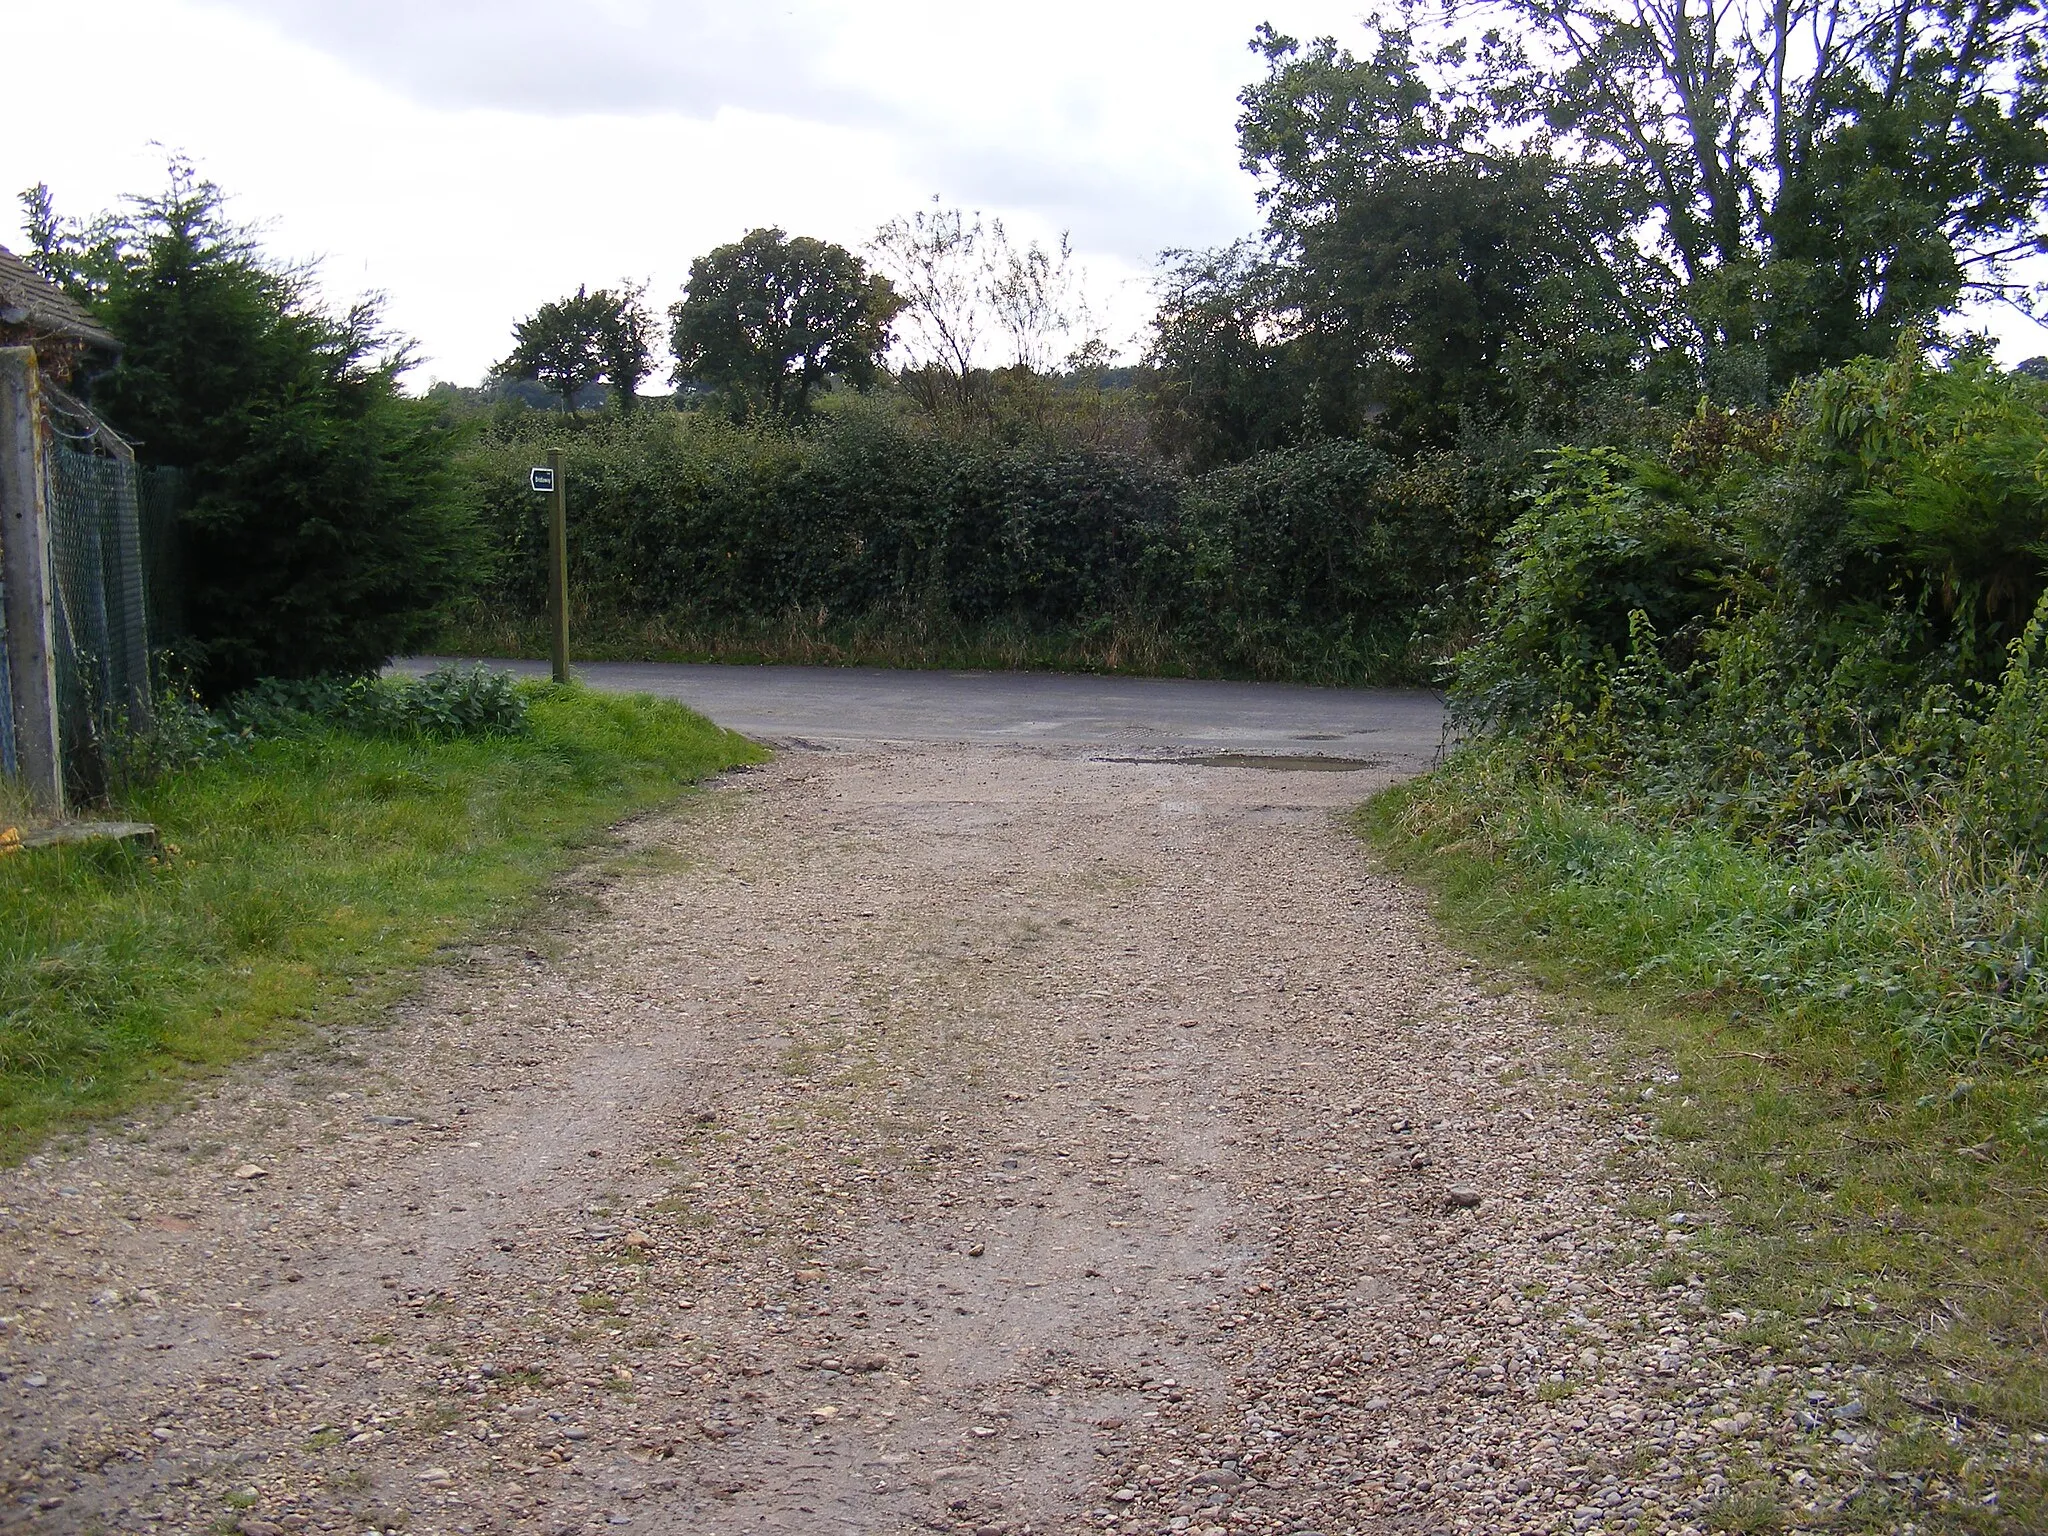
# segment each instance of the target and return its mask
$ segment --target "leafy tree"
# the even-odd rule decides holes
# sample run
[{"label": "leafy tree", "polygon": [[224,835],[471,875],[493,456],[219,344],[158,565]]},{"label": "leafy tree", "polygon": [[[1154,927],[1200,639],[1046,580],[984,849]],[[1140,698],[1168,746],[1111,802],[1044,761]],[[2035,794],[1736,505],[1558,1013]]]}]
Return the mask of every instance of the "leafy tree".
[{"label": "leafy tree", "polygon": [[1305,46],[1264,26],[1253,39],[1267,75],[1241,95],[1243,164],[1259,177],[1267,227],[1256,259],[1241,248],[1179,263],[1152,349],[1164,376],[1162,434],[1205,463],[1321,432],[1377,431],[1418,446],[1444,443],[1479,422],[1564,434],[1622,385],[1657,395],[1763,403],[1793,378],[1867,354],[1889,354],[1902,336],[1971,295],[2036,307],[2017,262],[2048,249],[2048,54],[2038,40],[2039,0],[1481,0],[1501,29],[1471,36],[1472,7],[1447,0],[1368,23],[1369,48],[1355,55],[1327,37]]},{"label": "leafy tree", "polygon": [[637,405],[639,385],[653,372],[652,356],[656,338],[654,318],[645,305],[645,285],[626,285],[616,292],[601,289],[593,296],[609,306],[598,330],[596,351],[604,379],[610,388],[614,405],[622,413],[630,413]]},{"label": "leafy tree", "polygon": [[1159,379],[1151,429],[1154,444],[1199,472],[1282,446],[1301,435],[1321,435],[1328,424],[1303,410],[1310,402],[1297,351],[1275,341],[1268,319],[1279,305],[1274,291],[1279,274],[1251,242],[1239,242],[1214,252],[1167,251],[1150,357]]},{"label": "leafy tree", "polygon": [[187,470],[194,498],[182,524],[185,609],[201,685],[217,697],[262,677],[368,671],[431,634],[442,605],[473,581],[482,557],[480,540],[449,479],[449,433],[436,406],[400,394],[409,349],[381,331],[374,300],[331,315],[314,302],[308,273],[272,263],[224,213],[221,192],[176,162],[166,192],[81,228],[46,218],[41,255],[124,344],[118,366],[91,382],[91,402],[137,445],[142,461]]},{"label": "leafy tree", "polygon": [[1359,58],[1327,37],[1305,46],[1266,27],[1254,38],[1268,74],[1243,93],[1239,132],[1243,164],[1258,177],[1267,222],[1262,240],[1217,252],[1176,254],[1155,328],[1152,356],[1163,377],[1160,439],[1203,466],[1321,435],[1356,436],[1369,430],[1410,447],[1450,444],[1469,422],[1556,424],[1589,389],[1631,375],[1658,320],[1646,311],[1628,182],[1610,169],[1572,163],[1538,133],[1504,145],[1492,141],[1499,122],[1527,113],[1513,98],[1445,87],[1465,64],[1465,45],[1431,48],[1412,30],[1381,26],[1371,54]]},{"label": "leafy tree", "polygon": [[878,379],[902,302],[886,278],[869,273],[859,259],[841,246],[767,227],[694,260],[684,298],[669,308],[676,381],[692,380],[718,388],[746,409],[762,408],[778,417],[802,417],[809,409],[811,395],[832,378],[866,390]]},{"label": "leafy tree", "polygon": [[1455,433],[1460,416],[1515,417],[1631,368],[1648,321],[1639,300],[1641,260],[1629,238],[1634,211],[1615,172],[1562,159],[1541,137],[1503,148],[1490,141],[1494,125],[1517,110],[1512,96],[1435,87],[1431,80],[1464,63],[1463,44],[1431,51],[1409,30],[1382,28],[1372,55],[1361,60],[1326,38],[1306,48],[1266,28],[1254,44],[1268,61],[1269,76],[1243,93],[1239,132],[1244,165],[1260,177],[1276,326],[1297,341],[1327,417],[1342,427],[1375,416],[1404,438],[1441,441]]},{"label": "leafy tree", "polygon": [[608,331],[617,323],[617,309],[610,295],[602,290],[592,294],[581,285],[573,296],[545,304],[514,327],[514,349],[494,371],[498,377],[538,380],[559,398],[565,411],[573,411],[579,394],[606,376],[605,345]]},{"label": "leafy tree", "polygon": [[1495,0],[1494,7],[1536,51],[1510,72],[1545,126],[1587,160],[1613,164],[1632,181],[1670,285],[1683,296],[1694,333],[1687,339],[1709,373],[1721,356],[1754,356],[1758,387],[1862,355],[1885,355],[1913,324],[1951,308],[1963,294],[2033,305],[2014,263],[2043,250],[2048,191],[2048,69],[2039,0]]}]

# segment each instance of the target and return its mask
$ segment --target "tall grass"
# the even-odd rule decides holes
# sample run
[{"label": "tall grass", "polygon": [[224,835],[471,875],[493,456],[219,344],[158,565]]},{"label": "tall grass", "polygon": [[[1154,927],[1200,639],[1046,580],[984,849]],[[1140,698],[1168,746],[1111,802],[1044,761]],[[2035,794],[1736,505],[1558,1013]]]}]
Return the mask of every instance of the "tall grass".
[{"label": "tall grass", "polygon": [[1665,1143],[1718,1198],[1704,1261],[1720,1307],[1741,1309],[1748,1335],[1783,1359],[1853,1360],[1879,1367],[1886,1387],[1872,1405],[1897,1479],[1860,1490],[1841,1520],[1849,1528],[2028,1534],[2048,1527],[2048,1011],[2014,933],[2040,932],[2044,884],[2019,861],[1988,851],[1965,816],[1926,814],[1853,839],[1816,836],[1803,845],[1744,840],[1709,819],[1675,817],[1655,799],[1630,800],[1621,784],[1546,783],[1512,741],[1461,752],[1438,772],[1383,794],[1361,813],[1360,826],[1394,865],[1432,891],[1448,927],[1476,952],[1529,969],[1552,987],[1563,1010],[1589,1009],[1620,1055],[1619,1088],[1640,1113],[1631,1057],[1676,1067],[1676,1083],[1655,1106]]},{"label": "tall grass", "polygon": [[59,1120],[119,1109],[164,1083],[229,1061],[334,1006],[354,989],[386,985],[528,895],[611,822],[665,801],[707,775],[763,755],[748,742],[671,703],[550,688],[532,691],[523,734],[449,740],[375,738],[329,728],[249,745],[222,758],[170,774],[117,809],[158,824],[165,846],[159,855],[106,844],[34,850],[0,860],[0,1155],[18,1155]]},{"label": "tall grass", "polygon": [[1522,920],[1532,939],[1567,941],[1575,958],[1606,981],[1714,1002],[1777,1032],[1839,1031],[1913,1071],[2029,1069],[2048,1058],[2048,979],[2026,937],[2048,925],[2048,873],[2035,861],[1993,850],[1936,800],[1856,837],[1817,834],[1796,845],[1748,839],[1708,818],[1678,818],[1654,795],[1638,799],[1622,779],[1549,786],[1531,774],[1515,743],[1502,743],[1461,754],[1443,771],[1386,802],[1377,814],[1403,839],[1505,865],[1524,893]]},{"label": "tall grass", "polygon": [[[665,661],[1003,671],[1048,671],[1144,676],[1244,678],[1331,686],[1421,684],[1433,679],[1434,666],[1405,633],[1388,630],[1378,646],[1300,646],[1290,652],[1272,649],[1248,632],[1233,642],[1229,664],[1191,651],[1159,620],[1138,614],[1107,615],[1081,626],[1047,629],[1006,617],[972,622],[910,608],[891,607],[851,616],[791,609],[769,617],[721,620],[682,614],[635,616],[575,611],[571,623],[573,655],[580,661]],[[476,605],[445,627],[435,640],[438,652],[460,656],[545,658],[549,644],[544,620],[514,610]]]}]

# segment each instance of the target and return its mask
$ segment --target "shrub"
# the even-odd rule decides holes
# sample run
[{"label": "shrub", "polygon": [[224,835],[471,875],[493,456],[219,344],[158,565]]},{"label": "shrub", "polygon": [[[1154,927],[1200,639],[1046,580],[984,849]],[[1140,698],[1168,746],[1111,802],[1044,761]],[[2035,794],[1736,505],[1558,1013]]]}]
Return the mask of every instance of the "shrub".
[{"label": "shrub", "polygon": [[1743,561],[1726,512],[1688,482],[1652,461],[1608,449],[1567,449],[1555,454],[1524,511],[1502,537],[1495,584],[1484,612],[1482,639],[1457,660],[1456,705],[1466,720],[1527,726],[1561,705],[1580,710],[1596,708],[1611,674],[1637,647],[1634,639],[1654,634],[1668,659],[1683,658],[1696,647]]},{"label": "shrub", "polygon": [[1316,681],[1396,674],[1414,644],[1427,604],[1468,571],[1480,544],[1464,515],[1464,503],[1441,463],[1402,464],[1366,442],[1327,440],[1267,453],[1194,481],[1184,500],[1183,524],[1192,554],[1182,628],[1200,650],[1256,671],[1278,671],[1280,657]]},{"label": "shrub", "polygon": [[1961,777],[1962,803],[1973,834],[1993,850],[2048,860],[2048,780],[2042,769],[2048,761],[2048,670],[2044,670],[2044,648],[2048,648],[2048,595],[2043,595],[2026,629],[2013,645],[2008,666],[1981,728],[1970,735],[1966,768]]},{"label": "shrub", "polygon": [[1816,611],[1863,617],[1878,610],[1908,608],[1920,614],[1919,650],[1943,666],[1987,680],[2002,668],[2006,646],[2022,628],[2048,582],[2048,383],[1969,354],[1938,368],[1911,345],[1891,360],[1863,359],[1795,387],[1785,402],[1786,433],[1780,462],[1756,478],[1741,501],[1757,553],[1782,571],[1789,593]]},{"label": "shrub", "polygon": [[511,674],[479,666],[464,668],[450,664],[418,679],[331,676],[296,680],[267,679],[235,697],[225,712],[234,727],[249,735],[263,737],[287,736],[321,728],[341,728],[364,736],[445,739],[518,735],[526,728],[526,702]]},{"label": "shrub", "polygon": [[[1740,836],[1788,846],[1876,833],[1903,821],[1967,822],[1978,847],[2023,858],[2042,851],[2042,804],[2030,767],[2044,744],[2040,605],[2048,564],[2048,395],[2038,380],[2001,372],[1974,355],[1938,367],[1910,350],[1890,361],[1864,360],[1798,385],[1771,415],[1701,412],[1661,457],[1566,449],[1555,456],[1529,506],[1504,537],[1479,640],[1458,659],[1453,703],[1466,723],[1507,728],[1529,766],[1588,782],[1605,779],[1680,815],[1706,815]],[[2020,635],[2023,600],[2037,620]]]}]

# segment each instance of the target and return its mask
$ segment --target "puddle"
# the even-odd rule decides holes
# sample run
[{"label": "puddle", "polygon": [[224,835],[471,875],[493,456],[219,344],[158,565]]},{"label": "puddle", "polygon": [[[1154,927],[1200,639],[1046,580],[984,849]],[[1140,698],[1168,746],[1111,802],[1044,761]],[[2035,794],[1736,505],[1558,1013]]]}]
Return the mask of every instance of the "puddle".
[{"label": "puddle", "polygon": [[1382,768],[1386,761],[1375,758],[1352,758],[1322,755],[1299,755],[1226,752],[1201,756],[1184,760],[1201,766],[1219,768],[1246,768],[1279,771],[1354,772]]},{"label": "puddle", "polygon": [[1099,757],[1098,762],[1156,765],[1170,765],[1299,772],[1355,772],[1385,768],[1386,760],[1377,758],[1355,758],[1324,755],[1225,752],[1189,757]]}]

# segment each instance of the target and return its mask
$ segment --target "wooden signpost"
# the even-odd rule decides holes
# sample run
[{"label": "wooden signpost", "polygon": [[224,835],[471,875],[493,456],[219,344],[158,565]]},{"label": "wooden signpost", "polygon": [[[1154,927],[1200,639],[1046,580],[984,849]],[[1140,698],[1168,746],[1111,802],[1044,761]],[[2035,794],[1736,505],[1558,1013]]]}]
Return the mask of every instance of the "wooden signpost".
[{"label": "wooden signpost", "polygon": [[549,450],[547,467],[535,467],[530,470],[529,483],[534,492],[550,495],[549,538],[549,610],[552,677],[557,684],[565,684],[570,680],[569,657],[566,491],[562,451]]}]

